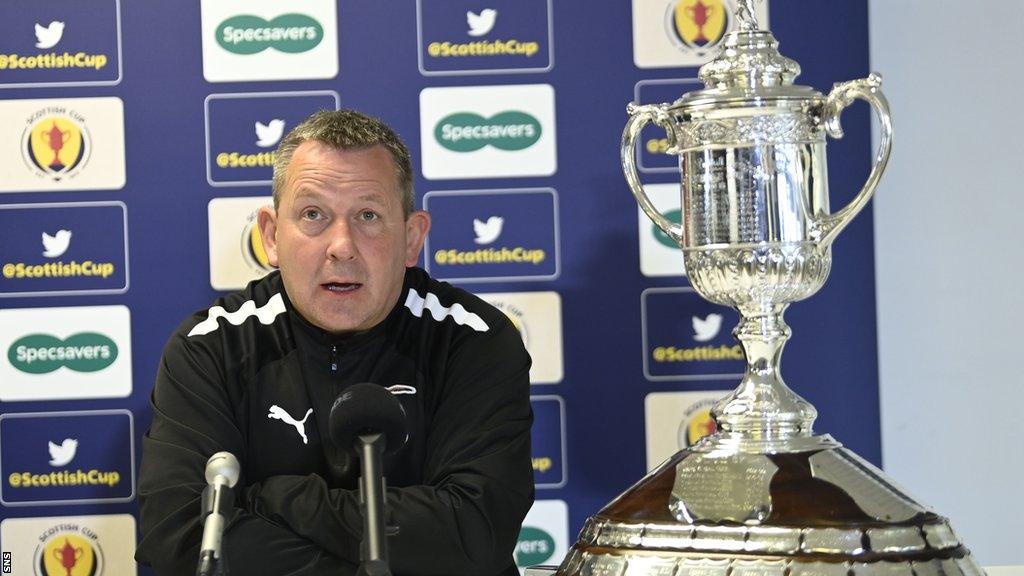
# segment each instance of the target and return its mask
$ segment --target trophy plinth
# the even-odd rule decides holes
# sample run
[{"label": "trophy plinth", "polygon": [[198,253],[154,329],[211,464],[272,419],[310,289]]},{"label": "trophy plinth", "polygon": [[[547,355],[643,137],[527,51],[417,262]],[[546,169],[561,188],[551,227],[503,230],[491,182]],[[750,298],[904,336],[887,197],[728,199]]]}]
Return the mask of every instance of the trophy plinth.
[{"label": "trophy plinth", "polygon": [[[812,432],[817,410],[787,387],[779,372],[781,352],[791,333],[782,316],[790,304],[812,296],[824,285],[832,265],[830,244],[869,201],[889,160],[892,126],[879,75],[838,84],[826,95],[794,84],[800,65],[778,53],[776,39],[754,21],[751,0],[742,0],[737,13],[739,25],[726,37],[721,55],[699,71],[706,88],[686,94],[672,104],[631,106],[620,152],[626,179],[642,210],[681,247],[690,284],[704,299],[739,310],[740,322],[734,332],[745,352],[746,370],[738,388],[712,408],[718,431],[670,458],[588,520],[578,540],[557,570],[558,576],[751,576],[972,575],[984,573],[944,518],[911,497],[882,472],[829,437]],[[868,102],[877,113],[881,127],[874,164],[864,187],[848,205],[834,212],[829,209],[825,139],[842,137],[839,115],[857,98]],[[682,224],[673,224],[652,205],[636,173],[634,146],[641,129],[652,122],[666,131],[669,153],[680,156]]]}]

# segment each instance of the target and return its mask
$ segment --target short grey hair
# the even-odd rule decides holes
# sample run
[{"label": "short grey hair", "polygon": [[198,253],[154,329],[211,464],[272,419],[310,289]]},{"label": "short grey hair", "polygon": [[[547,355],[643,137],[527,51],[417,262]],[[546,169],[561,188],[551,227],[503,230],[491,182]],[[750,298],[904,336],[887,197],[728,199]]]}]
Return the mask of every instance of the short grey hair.
[{"label": "short grey hair", "polygon": [[275,154],[273,171],[272,190],[275,210],[279,206],[284,187],[286,173],[296,149],[304,142],[315,141],[339,150],[364,149],[379,145],[383,146],[391,155],[394,163],[404,216],[408,218],[414,209],[413,177],[410,154],[403,141],[390,127],[380,120],[353,110],[344,109],[340,110],[322,110],[313,114],[290,131],[282,140]]}]

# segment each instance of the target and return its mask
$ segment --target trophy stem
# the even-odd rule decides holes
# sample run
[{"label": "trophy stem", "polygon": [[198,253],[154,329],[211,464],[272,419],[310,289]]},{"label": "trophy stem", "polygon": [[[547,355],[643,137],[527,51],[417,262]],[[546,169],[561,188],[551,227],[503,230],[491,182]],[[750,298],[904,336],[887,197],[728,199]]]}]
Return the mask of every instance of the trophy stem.
[{"label": "trophy stem", "polygon": [[792,332],[782,317],[788,304],[741,305],[739,309],[741,320],[734,333],[744,348],[747,366],[739,387],[715,406],[712,413],[724,438],[734,437],[739,440],[771,441],[810,436],[817,413],[814,407],[786,386],[779,371],[781,355],[785,344]]}]

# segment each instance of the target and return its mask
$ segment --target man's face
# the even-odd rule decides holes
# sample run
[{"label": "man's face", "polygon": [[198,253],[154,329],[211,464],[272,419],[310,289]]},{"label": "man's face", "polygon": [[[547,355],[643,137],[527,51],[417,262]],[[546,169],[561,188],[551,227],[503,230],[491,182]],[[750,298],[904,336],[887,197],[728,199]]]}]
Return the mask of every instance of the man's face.
[{"label": "man's face", "polygon": [[338,334],[364,331],[380,323],[399,300],[406,267],[415,265],[430,223],[429,216],[420,210],[404,218],[395,165],[389,152],[381,145],[363,149],[338,150],[319,142],[306,141],[296,149],[286,173],[279,205],[276,211],[268,207],[261,210],[258,219],[270,263],[279,268],[290,300],[301,315],[313,324],[329,332]]}]

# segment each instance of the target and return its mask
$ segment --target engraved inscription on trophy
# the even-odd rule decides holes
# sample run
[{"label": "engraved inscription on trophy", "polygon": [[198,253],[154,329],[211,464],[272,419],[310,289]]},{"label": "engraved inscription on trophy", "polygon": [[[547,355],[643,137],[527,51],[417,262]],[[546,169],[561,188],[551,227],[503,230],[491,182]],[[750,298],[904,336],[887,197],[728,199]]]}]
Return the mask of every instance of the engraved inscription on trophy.
[{"label": "engraved inscription on trophy", "polygon": [[767,519],[772,509],[772,501],[769,488],[771,480],[779,468],[765,455],[737,453],[729,454],[709,453],[691,455],[677,465],[675,482],[669,504],[669,509],[679,521],[691,523],[701,520],[708,521],[733,521],[751,524],[757,524]]},{"label": "engraved inscription on trophy", "polygon": [[876,519],[892,522],[902,522],[926,511],[921,505],[905,496],[905,492],[892,487],[861,460],[850,457],[850,453],[843,449],[821,451],[809,458],[812,476],[833,484],[850,496],[863,512]]},{"label": "engraved inscription on trophy", "polygon": [[629,559],[625,572],[623,576],[674,576],[676,572],[676,560],[673,558],[665,558],[653,556],[647,557],[642,556]]},{"label": "engraved inscription on trophy", "polygon": [[602,556],[588,556],[584,563],[582,571],[582,576],[622,576],[627,561],[625,557]]}]

